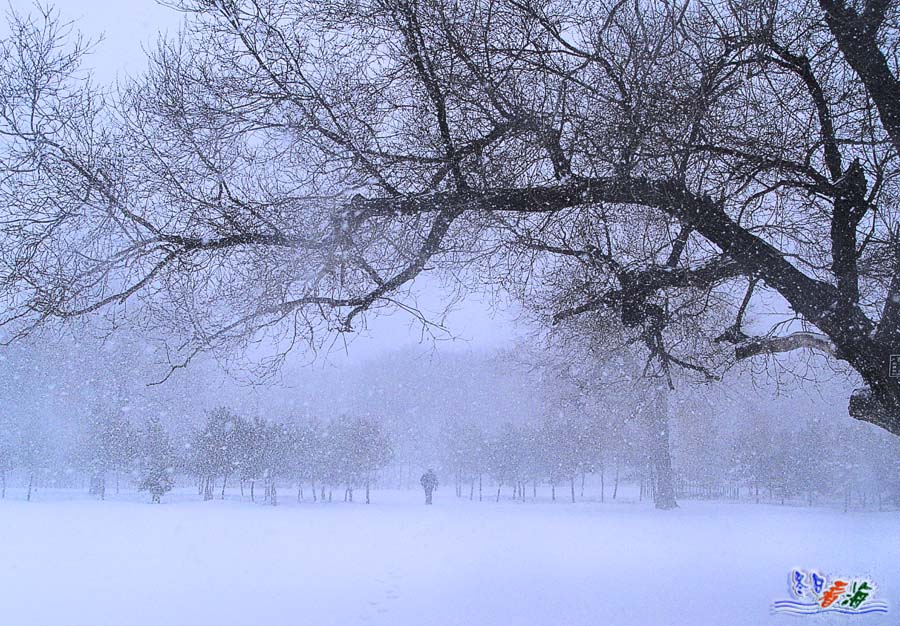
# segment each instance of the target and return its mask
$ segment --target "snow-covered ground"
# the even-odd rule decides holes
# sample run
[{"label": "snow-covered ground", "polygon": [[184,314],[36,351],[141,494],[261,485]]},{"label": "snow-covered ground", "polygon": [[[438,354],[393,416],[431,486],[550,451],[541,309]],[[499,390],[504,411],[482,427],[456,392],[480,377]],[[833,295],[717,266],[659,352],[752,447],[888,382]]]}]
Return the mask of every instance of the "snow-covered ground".
[{"label": "snow-covered ground", "polygon": [[[657,512],[644,503],[468,502],[440,489],[433,507],[422,506],[419,492],[377,491],[374,503],[295,504],[283,493],[284,505],[276,508],[232,500],[201,503],[176,493],[161,505],[150,505],[133,496],[99,502],[75,493],[42,493],[35,503],[10,499],[0,502],[0,624],[12,626],[153,626],[186,625],[232,626],[333,625],[639,625],[732,626],[770,624],[900,624],[900,512],[852,512],[749,504],[683,502],[677,511]],[[771,602],[788,597],[787,579],[792,567],[814,568],[834,575],[867,576],[880,585],[876,595],[891,605],[888,615],[796,617],[770,614]]]}]

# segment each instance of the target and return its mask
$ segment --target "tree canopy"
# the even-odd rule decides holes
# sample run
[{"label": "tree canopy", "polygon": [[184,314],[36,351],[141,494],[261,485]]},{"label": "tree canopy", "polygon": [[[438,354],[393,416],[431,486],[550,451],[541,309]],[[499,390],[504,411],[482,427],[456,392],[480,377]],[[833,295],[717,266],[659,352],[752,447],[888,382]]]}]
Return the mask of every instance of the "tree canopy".
[{"label": "tree canopy", "polygon": [[[50,322],[98,313],[115,323],[125,315],[166,340],[173,368],[185,365],[199,351],[246,346],[264,336],[274,342],[276,358],[301,341],[315,347],[331,333],[351,331],[378,309],[416,310],[408,295],[411,280],[430,270],[449,280],[496,282],[524,295],[563,286],[553,318],[614,314],[663,364],[703,370],[679,320],[699,320],[739,358],[807,348],[853,367],[865,384],[850,401],[850,414],[900,435],[900,384],[888,374],[891,354],[900,354],[900,231],[897,206],[900,147],[900,70],[897,66],[900,8],[890,0],[624,2],[563,0],[325,0],[181,0],[186,25],[178,37],[159,40],[146,73],[108,91],[94,85],[81,64],[87,45],[52,15],[14,18],[0,49],[0,221],[3,323],[12,339]],[[769,329],[751,329],[747,322],[761,298],[775,294],[785,302],[785,315]]]}]

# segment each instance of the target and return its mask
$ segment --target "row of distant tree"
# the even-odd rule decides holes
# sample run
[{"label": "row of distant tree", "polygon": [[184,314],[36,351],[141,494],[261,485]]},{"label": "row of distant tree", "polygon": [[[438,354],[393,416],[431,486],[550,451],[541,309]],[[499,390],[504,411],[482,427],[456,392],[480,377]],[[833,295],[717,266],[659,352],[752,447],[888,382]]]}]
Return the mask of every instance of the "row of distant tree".
[{"label": "row of distant tree", "polygon": [[[365,489],[365,501],[369,503],[371,485],[389,468],[411,460],[397,457],[394,451],[398,433],[390,433],[379,419],[343,416],[327,422],[304,420],[281,423],[242,416],[225,407],[208,412],[202,425],[173,444],[163,425],[154,417],[138,428],[121,415],[88,420],[76,447],[65,454],[65,460],[39,429],[18,426],[10,419],[0,420],[0,489],[5,497],[7,475],[14,471],[25,480],[29,500],[34,483],[50,474],[60,477],[84,476],[88,491],[103,499],[112,481],[117,492],[122,481],[136,486],[157,501],[179,481],[194,481],[202,498],[225,497],[227,486],[239,487],[242,496],[276,505],[279,486],[296,485],[298,499],[332,500],[335,488],[343,491],[343,499],[353,501],[354,490]],[[717,426],[715,421],[680,421],[674,429],[676,487],[680,498],[742,498],[771,502],[818,502],[844,499],[846,506],[900,502],[900,448],[892,438],[861,423],[841,428],[827,420],[796,420],[800,424],[788,429],[782,419],[760,417],[744,427]],[[574,501],[584,494],[585,476],[600,486],[600,499],[618,496],[620,483],[640,484],[642,495],[654,496],[653,466],[644,426],[637,420],[621,420],[575,412],[536,424],[506,424],[491,430],[469,421],[447,420],[441,427],[432,456],[436,460],[443,483],[453,485],[457,497],[500,499],[504,487],[516,499],[538,496],[538,489]]]},{"label": "row of distant tree", "polygon": [[255,502],[257,484],[264,486],[263,502],[277,504],[277,484],[288,482],[298,484],[298,498],[303,499],[303,483],[310,485],[313,499],[332,499],[334,487],[344,488],[344,498],[352,501],[354,489],[364,487],[366,503],[370,501],[370,487],[378,472],[393,461],[392,443],[380,422],[370,418],[342,416],[324,424],[312,420],[290,423],[280,423],[240,416],[228,408],[218,408],[208,413],[204,424],[193,432],[183,446],[174,446],[159,419],[151,418],[139,429],[121,415],[90,418],[77,446],[62,461],[52,439],[32,423],[18,426],[12,419],[0,420],[0,488],[5,498],[7,475],[16,469],[25,477],[29,501],[36,480],[47,474],[68,475],[79,472],[86,477],[89,492],[104,499],[112,479],[118,492],[122,479],[133,481],[156,502],[175,485],[175,477],[193,477],[204,500],[212,499],[217,491],[223,498],[227,485],[237,483]]},{"label": "row of distant tree", "polygon": [[134,480],[140,490],[150,492],[153,502],[159,502],[162,495],[171,490],[178,467],[178,457],[170,443],[168,433],[157,418],[149,418],[140,430],[123,418],[113,417],[107,419],[93,420],[76,449],[65,462],[61,462],[61,455],[47,431],[34,422],[19,423],[9,418],[0,419],[0,497],[5,497],[9,474],[17,470],[25,477],[27,488],[26,500],[30,500],[36,483],[50,474],[71,475],[80,470],[88,477],[90,492],[104,499],[109,476],[114,475],[117,492],[121,476]]},{"label": "row of distant tree", "polygon": [[240,417],[228,409],[220,408],[210,413],[204,427],[195,433],[190,449],[188,466],[197,477],[199,491],[205,499],[212,499],[216,485],[220,485],[222,498],[229,480],[238,480],[242,495],[248,485],[251,500],[255,500],[256,483],[264,484],[264,501],[276,504],[278,481],[295,482],[298,486],[297,499],[304,499],[303,484],[310,485],[313,500],[332,499],[333,487],[343,487],[345,500],[353,500],[354,489],[365,488],[365,502],[370,502],[370,488],[379,471],[393,461],[393,451],[390,438],[379,421],[371,418],[342,416],[324,424],[314,420],[291,423],[271,423],[258,418],[250,419]]},{"label": "row of distant tree", "polygon": [[547,421],[540,426],[505,424],[495,433],[486,433],[476,424],[452,421],[444,424],[441,434],[443,451],[442,470],[454,484],[456,496],[463,496],[466,489],[470,499],[483,499],[484,478],[488,479],[496,488],[495,499],[499,501],[503,486],[510,488],[513,498],[524,499],[529,489],[534,497],[538,484],[549,485],[552,499],[556,500],[558,488],[567,488],[573,503],[576,498],[576,484],[579,478],[583,489],[584,475],[602,470],[604,459],[603,440],[600,421],[572,418]]},{"label": "row of distant tree", "polygon": [[896,439],[867,424],[854,421],[844,422],[809,416],[785,420],[783,416],[761,416],[752,422],[729,429],[718,427],[712,422],[694,428],[703,432],[681,432],[677,453],[677,471],[684,496],[723,497],[734,487],[741,489],[744,497],[757,501],[806,503],[811,505],[820,502],[843,502],[846,507],[864,507],[874,504],[900,504],[900,446]]},{"label": "row of distant tree", "polygon": [[[893,438],[865,424],[854,423],[840,427],[827,420],[797,418],[789,429],[781,419],[760,419],[739,428],[719,428],[705,423],[677,424],[675,441],[675,483],[679,498],[743,498],[758,502],[795,503],[844,502],[846,507],[879,504],[900,505],[900,447]],[[472,423],[449,421],[441,428],[442,468],[457,496],[482,499],[485,478],[497,489],[491,496],[499,501],[504,485],[514,498],[536,497],[538,488],[548,489],[554,501],[561,487],[573,502],[584,495],[585,476],[592,476],[594,485],[599,482],[601,501],[609,496],[616,499],[621,481],[640,486],[640,495],[653,498],[655,481],[647,436],[638,422],[626,425],[584,415],[532,424],[507,424],[491,435]]]}]

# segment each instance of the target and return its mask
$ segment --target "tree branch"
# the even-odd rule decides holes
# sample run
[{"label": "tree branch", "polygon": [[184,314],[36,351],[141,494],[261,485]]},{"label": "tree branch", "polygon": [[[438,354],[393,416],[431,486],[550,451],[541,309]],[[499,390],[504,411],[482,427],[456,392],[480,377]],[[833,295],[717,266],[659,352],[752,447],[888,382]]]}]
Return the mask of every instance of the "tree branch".
[{"label": "tree branch", "polygon": [[815,350],[833,357],[837,356],[837,350],[834,344],[825,334],[801,331],[786,336],[745,338],[735,345],[735,357],[740,360],[763,354],[772,354],[783,353],[805,348]]}]

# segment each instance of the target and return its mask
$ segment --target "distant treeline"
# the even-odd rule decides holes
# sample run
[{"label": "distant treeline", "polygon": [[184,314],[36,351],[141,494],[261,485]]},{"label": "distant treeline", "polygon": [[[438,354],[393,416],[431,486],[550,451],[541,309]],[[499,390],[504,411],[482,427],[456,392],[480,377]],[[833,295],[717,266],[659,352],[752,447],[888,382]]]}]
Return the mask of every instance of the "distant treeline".
[{"label": "distant treeline", "polygon": [[209,501],[217,491],[224,498],[227,483],[237,481],[241,491],[255,502],[258,483],[263,487],[262,502],[277,504],[277,486],[283,484],[298,484],[298,498],[302,500],[304,482],[310,486],[312,499],[332,499],[334,487],[343,488],[345,499],[352,500],[354,489],[364,487],[366,502],[370,501],[370,486],[378,471],[391,463],[393,456],[391,442],[379,421],[369,418],[343,416],[324,424],[313,420],[285,423],[243,417],[226,408],[218,408],[208,413],[202,427],[196,430],[182,446],[173,446],[158,419],[151,419],[140,429],[120,415],[91,419],[77,446],[66,455],[54,449],[53,442],[38,428],[18,427],[12,419],[0,420],[0,495],[5,496],[8,475],[15,470],[25,479],[28,500],[36,484],[71,486],[76,475],[86,478],[89,492],[105,499],[111,478],[118,492],[122,479],[131,481],[157,501],[172,488],[177,478],[195,480],[201,496]]},{"label": "distant treeline", "polygon": [[[844,507],[900,506],[900,445],[896,439],[866,424],[854,422],[845,427],[826,420],[796,418],[792,421],[759,418],[745,427],[726,429],[703,424],[674,424],[673,460],[676,495],[683,499],[739,499],[784,504],[842,503]],[[499,500],[504,485],[515,499],[537,498],[539,489],[549,489],[552,500],[558,499],[558,488],[565,488],[567,500],[583,497],[586,476],[600,489],[594,496],[601,500],[617,497],[621,482],[638,485],[640,497],[653,499],[656,486],[651,446],[641,424],[625,425],[599,417],[575,416],[531,425],[506,424],[499,432],[488,436],[474,423],[446,422],[440,432],[444,472],[453,480],[456,496],[483,499],[483,478],[488,478],[497,489],[492,498]]]},{"label": "distant treeline", "polygon": [[[64,451],[38,428],[19,425],[10,418],[0,419],[0,493],[5,498],[7,479],[13,473],[29,499],[34,485],[82,486],[101,499],[110,487],[136,486],[157,501],[177,483],[195,485],[202,499],[224,498],[229,484],[251,501],[277,504],[279,488],[295,488],[297,500],[332,501],[336,488],[345,501],[353,501],[355,489],[365,489],[365,501],[370,502],[372,484],[387,484],[408,467],[408,486],[416,485],[418,473],[433,463],[444,485],[453,487],[456,497],[498,500],[506,494],[515,499],[546,497],[575,501],[584,497],[586,478],[592,486],[590,497],[618,499],[622,483],[638,486],[640,497],[653,498],[655,487],[654,465],[644,423],[601,416],[574,415],[527,424],[508,423],[490,431],[471,421],[446,420],[431,441],[418,431],[400,428],[393,433],[380,418],[345,416],[326,421],[307,419],[280,422],[243,416],[225,407],[208,412],[202,424],[174,444],[157,418],[137,426],[121,415],[89,419],[75,445]],[[799,419],[786,428],[786,420],[758,418],[745,428],[719,429],[697,420],[673,424],[675,489],[678,498],[737,499],[781,503],[843,503],[845,507],[900,506],[900,447],[893,438],[857,422],[843,428],[824,420]]]}]

